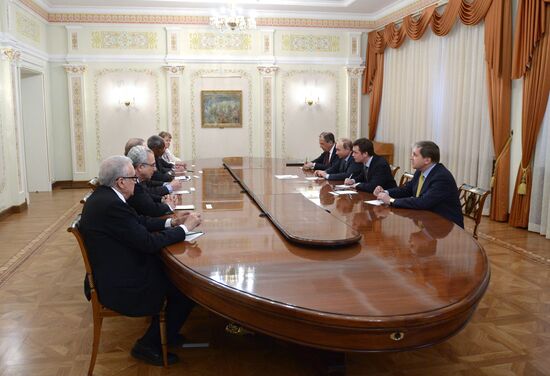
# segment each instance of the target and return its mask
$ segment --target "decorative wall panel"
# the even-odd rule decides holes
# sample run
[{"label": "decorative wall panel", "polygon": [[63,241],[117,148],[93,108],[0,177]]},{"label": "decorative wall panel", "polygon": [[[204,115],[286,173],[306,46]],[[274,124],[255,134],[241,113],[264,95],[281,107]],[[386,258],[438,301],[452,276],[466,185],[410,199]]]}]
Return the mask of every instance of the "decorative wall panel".
[{"label": "decorative wall panel", "polygon": [[115,31],[99,31],[95,32],[92,32],[92,48],[101,49],[114,49],[131,50],[140,49],[149,50],[157,48],[158,40],[158,35],[154,32],[137,32]]},{"label": "decorative wall panel", "polygon": [[262,78],[262,120],[264,131],[264,156],[268,158],[272,157],[273,133],[272,128],[275,116],[273,107],[274,85],[275,75],[278,70],[278,66],[259,66],[258,69]]},{"label": "decorative wall panel", "polygon": [[[93,82],[94,112],[96,132],[96,153],[98,162],[111,155],[118,155],[122,153],[124,144],[130,137],[140,137],[146,139],[152,135],[160,132],[160,93],[158,72],[148,69],[129,68],[121,69],[103,69],[95,72]],[[129,88],[133,96],[132,104],[127,106],[116,97],[117,93]]]},{"label": "decorative wall panel", "polygon": [[[231,156],[252,156],[253,146],[253,101],[252,80],[248,71],[235,69],[225,69],[221,71],[217,69],[196,70],[191,76],[190,101],[192,158]],[[200,90],[243,90],[243,128],[209,129],[200,127]],[[212,148],[211,145],[221,145],[221,148]],[[198,155],[198,150],[201,150],[201,155]]]},{"label": "decorative wall panel", "polygon": [[[316,157],[320,152],[318,145],[318,135],[324,131],[334,132],[336,137],[341,137],[342,131],[340,124],[340,95],[339,74],[331,70],[292,70],[284,73],[282,77],[281,134],[281,140],[280,144],[281,150],[280,157],[293,159],[309,157]],[[305,96],[311,92],[319,99],[319,103],[310,106],[305,103]]]},{"label": "decorative wall panel", "polygon": [[40,43],[41,39],[40,30],[40,24],[36,21],[31,18],[20,12],[16,11],[15,13],[16,17],[16,31],[20,34],[36,42],[36,43]]},{"label": "decorative wall panel", "polygon": [[78,33],[76,32],[71,32],[71,46],[72,50],[78,50]]},{"label": "decorative wall panel", "polygon": [[205,33],[191,33],[189,36],[189,48],[192,50],[216,50],[239,51],[246,51],[252,49],[252,34],[224,34],[207,32]]},{"label": "decorative wall panel", "polygon": [[361,100],[360,83],[363,75],[364,67],[347,67],[346,70],[348,78],[348,106],[349,128],[349,135],[352,140],[354,140],[360,137],[361,129]]},{"label": "decorative wall panel", "polygon": [[172,135],[172,152],[180,158],[183,158],[180,147],[181,147],[181,137],[180,133],[182,124],[181,119],[181,89],[180,91],[181,83],[181,76],[184,70],[184,66],[164,66],[163,68],[167,75],[168,88],[169,120],[169,130]]},{"label": "decorative wall panel", "polygon": [[305,52],[340,52],[340,39],[338,36],[304,35],[282,35],[282,51]]}]

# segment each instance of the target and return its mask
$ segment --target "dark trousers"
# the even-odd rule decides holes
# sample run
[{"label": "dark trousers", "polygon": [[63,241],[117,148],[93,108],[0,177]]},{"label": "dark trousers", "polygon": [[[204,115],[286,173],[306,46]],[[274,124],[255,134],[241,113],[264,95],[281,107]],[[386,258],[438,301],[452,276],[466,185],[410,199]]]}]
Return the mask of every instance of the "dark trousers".
[{"label": "dark trousers", "polygon": [[[167,281],[166,297],[167,301],[166,312],[165,316],[166,320],[167,342],[170,343],[176,339],[179,332],[195,304],[194,302],[181,292],[169,281]],[[154,314],[149,327],[142,338],[139,340],[142,344],[160,349],[161,340],[160,335],[159,316]]]}]

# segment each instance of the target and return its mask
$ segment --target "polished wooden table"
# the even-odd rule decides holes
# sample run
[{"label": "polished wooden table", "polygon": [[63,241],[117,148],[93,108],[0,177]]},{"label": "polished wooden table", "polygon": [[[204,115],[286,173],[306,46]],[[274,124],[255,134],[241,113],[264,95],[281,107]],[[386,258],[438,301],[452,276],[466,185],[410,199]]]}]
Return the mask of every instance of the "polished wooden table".
[{"label": "polished wooden table", "polygon": [[[223,160],[198,160],[192,174],[196,176],[183,189],[194,187],[195,191],[181,197],[183,203],[192,204],[203,213],[202,236],[195,243],[183,242],[167,247],[162,256],[169,276],[182,291],[201,305],[248,328],[276,337],[313,347],[342,351],[389,351],[419,348],[440,342],[455,334],[467,323],[488,286],[490,271],[486,253],[469,233],[434,213],[368,205],[364,201],[375,197],[366,193],[338,196],[331,195],[332,185],[325,181],[305,180],[313,175],[296,167],[287,167],[283,160],[255,158],[227,158]],[[358,238],[355,243],[338,246],[303,245],[292,241],[271,222],[270,215],[278,219],[283,227],[297,234],[319,234],[319,238],[330,241],[334,236],[345,239]],[[273,175],[296,174],[299,179],[277,180]],[[334,227],[324,228],[315,222],[319,219],[333,221]]]}]

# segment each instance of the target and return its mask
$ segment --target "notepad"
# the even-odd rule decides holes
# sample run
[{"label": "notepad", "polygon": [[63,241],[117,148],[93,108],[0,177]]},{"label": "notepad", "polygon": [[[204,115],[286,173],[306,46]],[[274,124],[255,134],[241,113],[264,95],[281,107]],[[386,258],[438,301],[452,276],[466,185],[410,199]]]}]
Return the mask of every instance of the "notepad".
[{"label": "notepad", "polygon": [[192,204],[188,204],[190,205],[177,205],[175,209],[178,210],[194,210],[195,208],[196,207]]},{"label": "notepad", "polygon": [[180,190],[178,191],[174,191],[171,193],[176,194],[190,194],[190,191],[186,190]]},{"label": "notepad", "polygon": [[275,175],[276,178],[280,180],[297,179],[298,177],[298,175]]},{"label": "notepad", "polygon": [[376,206],[380,206],[384,204],[384,202],[380,200],[367,200],[369,201],[364,201],[365,203]]},{"label": "notepad", "polygon": [[202,231],[198,231],[194,232],[192,231],[187,233],[186,234],[185,241],[191,241],[195,240],[204,234]]},{"label": "notepad", "polygon": [[343,190],[339,191],[334,191],[328,192],[331,194],[337,196],[342,195],[346,195],[357,194],[357,191],[349,190]]},{"label": "notepad", "polygon": [[334,185],[333,189],[336,190],[347,190],[352,186],[344,184],[340,184],[338,185]]}]

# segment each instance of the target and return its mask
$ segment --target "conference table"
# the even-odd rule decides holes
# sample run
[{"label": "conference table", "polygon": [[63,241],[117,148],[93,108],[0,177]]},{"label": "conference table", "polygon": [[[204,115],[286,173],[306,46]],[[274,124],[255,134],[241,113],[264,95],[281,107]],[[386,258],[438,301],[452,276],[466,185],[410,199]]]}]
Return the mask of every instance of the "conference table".
[{"label": "conference table", "polygon": [[181,242],[163,249],[162,258],[169,276],[179,289],[202,306],[251,330],[311,347],[345,352],[364,351],[393,351],[414,349],[438,343],[457,333],[467,324],[489,284],[490,274],[488,259],[481,245],[467,232],[446,219],[431,212],[372,205],[364,202],[375,198],[369,193],[339,194],[333,186],[343,183],[315,179],[312,172],[288,165],[281,159],[234,157],[233,158],[197,160],[192,167],[191,178],[182,188],[190,193],[180,195],[181,204],[192,205],[202,213],[203,221],[200,228],[205,234],[192,242]]}]

